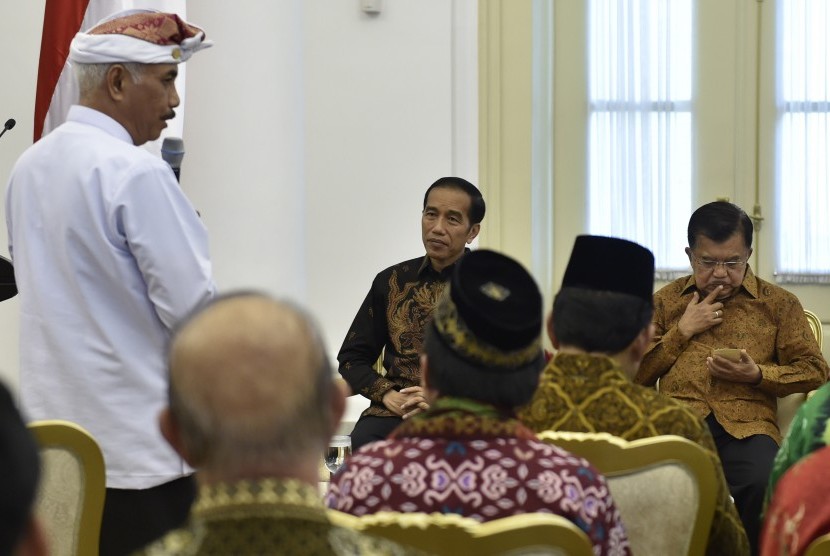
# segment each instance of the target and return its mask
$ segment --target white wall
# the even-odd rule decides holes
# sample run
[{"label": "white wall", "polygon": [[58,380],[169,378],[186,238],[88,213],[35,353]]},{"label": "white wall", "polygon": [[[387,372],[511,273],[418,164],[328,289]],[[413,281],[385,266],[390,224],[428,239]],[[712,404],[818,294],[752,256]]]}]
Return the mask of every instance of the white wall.
[{"label": "white wall", "polygon": [[[17,124],[0,139],[0,181],[3,193],[12,165],[17,158],[32,142],[34,104],[43,10],[45,0],[28,0],[24,2],[15,2],[12,10],[9,4],[4,4],[0,21],[0,52],[9,53],[2,62],[2,80],[0,84],[0,123],[4,123],[8,118],[14,118]],[[19,305],[16,297],[0,303],[0,378],[15,388],[17,383],[18,369],[18,317]],[[0,254],[8,256],[7,237],[4,211],[0,210]]]},{"label": "white wall", "polygon": [[[383,12],[375,17],[361,13],[358,0],[241,0],[232,7],[218,0],[188,2],[188,19],[202,26],[217,45],[196,55],[187,65],[186,155],[182,167],[182,184],[209,228],[215,275],[220,288],[255,287],[295,299],[308,306],[321,323],[333,359],[374,274],[395,262],[422,254],[419,223],[423,191],[439,175],[458,174],[477,181],[477,127],[476,0],[383,0]],[[0,181],[5,183],[14,160],[30,143],[43,0],[26,0],[3,16],[0,49],[17,54],[6,61],[5,81],[0,90],[0,121],[14,115],[19,125],[0,140]],[[0,376],[14,384],[17,380],[17,302],[12,300],[0,304]],[[0,231],[0,253],[7,254],[4,219]],[[352,418],[363,404],[355,396],[351,410]]]},{"label": "white wall", "polygon": [[188,64],[187,83],[188,101],[184,137],[187,153],[183,162],[182,185],[201,213],[210,233],[215,276],[220,289],[254,287],[301,300],[305,299],[305,215],[303,169],[304,144],[303,139],[302,0],[284,0],[279,2],[257,1],[255,10],[229,8],[222,2],[189,2],[188,19],[203,27],[215,46],[194,56]]}]

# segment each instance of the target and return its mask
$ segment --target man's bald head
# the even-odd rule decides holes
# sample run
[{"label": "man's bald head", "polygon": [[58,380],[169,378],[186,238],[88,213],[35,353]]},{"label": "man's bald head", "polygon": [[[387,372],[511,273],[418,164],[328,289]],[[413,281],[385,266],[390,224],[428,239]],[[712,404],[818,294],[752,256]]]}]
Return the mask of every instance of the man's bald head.
[{"label": "man's bald head", "polygon": [[268,465],[287,466],[311,453],[319,454],[332,431],[331,403],[334,387],[329,364],[317,329],[305,313],[293,305],[256,293],[243,293],[218,298],[187,320],[174,334],[169,353],[170,383],[170,411],[180,433],[181,448],[194,465],[215,473],[248,475],[252,472],[267,472]]}]

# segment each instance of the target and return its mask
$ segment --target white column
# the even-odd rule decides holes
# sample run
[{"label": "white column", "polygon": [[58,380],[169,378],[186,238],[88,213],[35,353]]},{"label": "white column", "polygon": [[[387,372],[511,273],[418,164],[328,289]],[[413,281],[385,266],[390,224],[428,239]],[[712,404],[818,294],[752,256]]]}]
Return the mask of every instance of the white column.
[{"label": "white column", "polygon": [[183,161],[182,184],[209,228],[216,280],[221,290],[241,287],[262,289],[304,302],[306,291],[306,257],[303,118],[304,102],[302,57],[303,0],[251,0],[236,4],[221,2],[189,2],[187,18],[204,28],[208,37],[216,42],[213,48],[197,53],[187,65],[188,110],[184,136],[187,153]]}]

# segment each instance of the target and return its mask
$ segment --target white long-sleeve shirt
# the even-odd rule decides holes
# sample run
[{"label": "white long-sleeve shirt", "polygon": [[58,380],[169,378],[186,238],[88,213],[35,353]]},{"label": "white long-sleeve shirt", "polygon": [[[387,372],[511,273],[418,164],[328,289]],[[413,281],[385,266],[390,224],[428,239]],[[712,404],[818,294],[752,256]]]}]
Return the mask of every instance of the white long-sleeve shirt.
[{"label": "white long-sleeve shirt", "polygon": [[164,483],[191,472],[160,435],[157,418],[167,399],[166,345],[172,325],[214,294],[206,229],[163,160],[134,145],[126,129],[103,113],[73,105],[65,123],[24,152],[13,169],[6,193],[6,215],[9,242],[20,298],[20,380],[23,411],[29,419],[68,419],[88,429],[102,446],[107,470],[108,488],[144,489]]}]

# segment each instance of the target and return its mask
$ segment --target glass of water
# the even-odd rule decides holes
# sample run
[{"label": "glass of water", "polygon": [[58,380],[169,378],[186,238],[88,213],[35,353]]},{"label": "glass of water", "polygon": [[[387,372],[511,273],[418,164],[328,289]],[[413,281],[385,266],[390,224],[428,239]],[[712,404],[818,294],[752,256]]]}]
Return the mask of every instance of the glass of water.
[{"label": "glass of water", "polygon": [[324,460],[326,467],[332,475],[336,472],[342,466],[348,456],[351,455],[351,438],[347,435],[334,435],[331,440],[324,454]]}]

